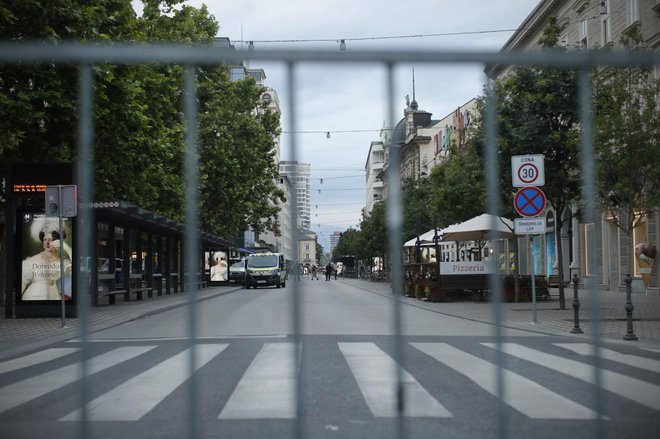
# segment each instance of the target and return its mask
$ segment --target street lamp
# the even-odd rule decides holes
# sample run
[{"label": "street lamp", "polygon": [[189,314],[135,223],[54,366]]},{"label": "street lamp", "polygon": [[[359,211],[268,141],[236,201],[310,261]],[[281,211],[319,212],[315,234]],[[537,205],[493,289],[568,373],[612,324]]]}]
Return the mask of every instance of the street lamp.
[{"label": "street lamp", "polygon": [[627,316],[627,332],[624,336],[623,339],[627,341],[634,341],[639,339],[634,333],[633,328],[632,313],[634,309],[632,302],[631,296],[632,290],[631,286],[632,282],[632,278],[630,274],[626,274],[625,280],[626,288],[626,303],[625,308]]},{"label": "street lamp", "polygon": [[571,331],[571,333],[576,334],[582,334],[583,332],[580,327],[579,318],[579,312],[580,304],[578,296],[578,266],[574,263],[570,265],[570,270],[572,274],[572,280],[574,288],[574,298],[573,302],[574,316],[574,327]]}]

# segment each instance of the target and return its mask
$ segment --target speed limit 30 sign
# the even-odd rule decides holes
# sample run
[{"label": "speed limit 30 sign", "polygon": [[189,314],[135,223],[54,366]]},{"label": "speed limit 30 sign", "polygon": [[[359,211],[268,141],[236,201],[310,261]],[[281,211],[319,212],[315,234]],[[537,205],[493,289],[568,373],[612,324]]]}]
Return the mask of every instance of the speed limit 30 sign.
[{"label": "speed limit 30 sign", "polygon": [[539,154],[539,155],[511,156],[512,174],[512,183],[514,187],[541,186],[545,185],[544,160],[544,156]]}]

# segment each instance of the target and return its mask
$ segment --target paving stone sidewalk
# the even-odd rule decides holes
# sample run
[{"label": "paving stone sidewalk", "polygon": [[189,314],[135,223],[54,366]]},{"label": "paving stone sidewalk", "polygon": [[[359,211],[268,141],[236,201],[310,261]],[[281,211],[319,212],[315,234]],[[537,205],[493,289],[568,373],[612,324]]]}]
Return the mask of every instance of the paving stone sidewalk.
[{"label": "paving stone sidewalk", "polygon": [[[41,347],[53,343],[79,337],[81,336],[81,318],[66,319],[66,327],[62,327],[61,317],[55,318],[36,318],[4,319],[5,307],[0,307],[0,359]],[[155,313],[161,312],[188,304],[190,299],[188,293],[179,293],[148,298],[140,301],[132,300],[124,303],[119,295],[116,304],[92,307],[89,317],[90,331],[94,332],[108,328]],[[233,292],[241,288],[239,284],[230,286],[212,287],[198,291],[195,298],[197,302]]]},{"label": "paving stone sidewalk", "polygon": [[[621,341],[627,332],[626,294],[621,292],[597,290],[598,309],[592,306],[592,299],[588,291],[580,289],[578,293],[580,304],[580,327],[585,334],[581,336],[570,333],[574,327],[573,290],[572,286],[565,290],[565,309],[561,311],[556,289],[552,293],[552,300],[537,302],[537,323],[533,323],[533,303],[502,303],[502,325],[510,328],[529,330],[550,334],[592,338],[596,326],[601,337],[610,341]],[[660,294],[632,294],[633,312],[633,332],[639,339],[636,343],[660,346]],[[439,302],[433,303],[407,297],[400,297],[405,303],[444,314],[491,324],[495,323],[494,303],[471,301]],[[376,293],[391,296],[391,284],[383,282],[372,282],[356,279],[342,279],[342,281]]]}]

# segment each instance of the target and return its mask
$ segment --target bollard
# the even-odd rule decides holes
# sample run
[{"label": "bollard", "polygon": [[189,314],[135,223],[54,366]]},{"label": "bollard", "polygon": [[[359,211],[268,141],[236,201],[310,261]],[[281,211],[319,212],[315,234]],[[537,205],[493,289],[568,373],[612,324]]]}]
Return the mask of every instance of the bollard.
[{"label": "bollard", "polygon": [[579,318],[579,312],[580,304],[578,296],[578,275],[574,272],[572,279],[574,290],[573,311],[574,309],[574,327],[571,331],[571,333],[576,334],[582,334],[583,332],[580,327]]},{"label": "bollard", "polygon": [[625,308],[627,315],[627,332],[623,339],[629,341],[634,341],[639,339],[634,333],[633,329],[632,314],[634,307],[632,303],[631,296],[632,293],[631,288],[632,279],[630,274],[627,274],[625,279],[626,287],[626,303]]}]

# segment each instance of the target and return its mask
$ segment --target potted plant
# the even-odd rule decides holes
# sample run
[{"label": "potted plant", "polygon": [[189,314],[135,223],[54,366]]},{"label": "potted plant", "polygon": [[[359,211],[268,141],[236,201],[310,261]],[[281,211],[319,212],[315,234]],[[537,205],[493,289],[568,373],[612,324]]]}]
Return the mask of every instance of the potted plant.
[{"label": "potted plant", "polygon": [[428,285],[427,300],[433,302],[443,301],[445,298],[444,292],[441,286],[440,277],[437,264],[432,264],[429,268],[428,281]]}]

